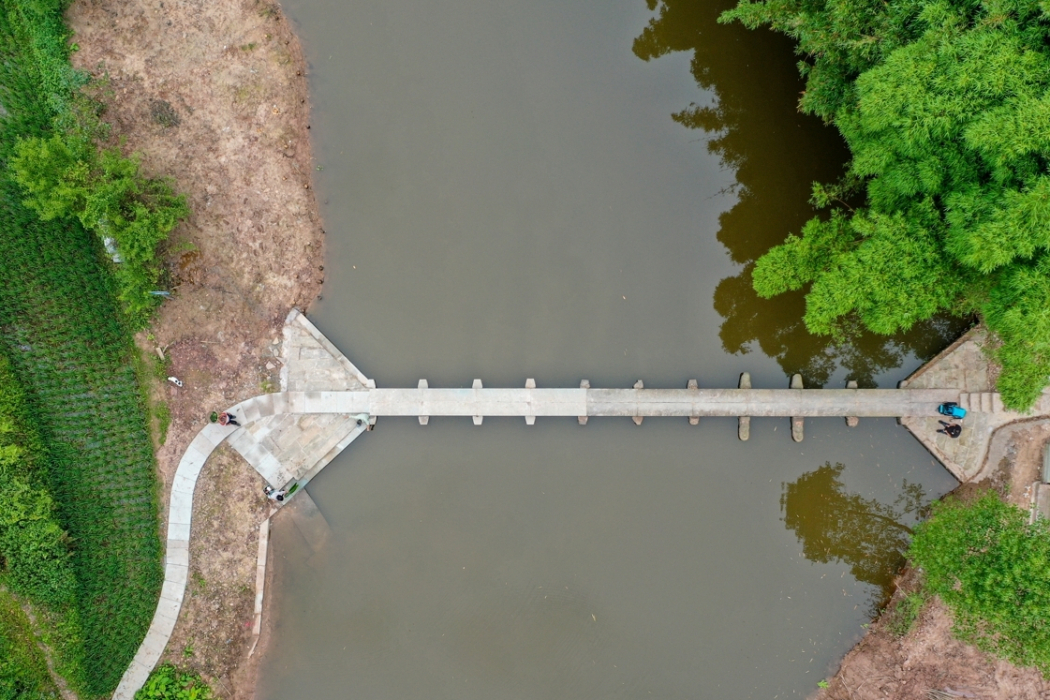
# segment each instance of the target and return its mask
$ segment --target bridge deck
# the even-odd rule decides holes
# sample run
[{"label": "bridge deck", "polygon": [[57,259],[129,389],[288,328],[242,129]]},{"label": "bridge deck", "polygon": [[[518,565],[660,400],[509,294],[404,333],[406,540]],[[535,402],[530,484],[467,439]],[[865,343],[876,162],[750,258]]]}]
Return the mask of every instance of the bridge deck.
[{"label": "bridge deck", "polygon": [[938,404],[960,400],[960,391],[949,389],[674,389],[441,388],[377,388],[362,391],[308,392],[289,392],[272,396],[296,413],[367,414],[371,416],[647,416],[687,417],[704,416],[809,417],[895,417],[917,415],[935,415]]}]

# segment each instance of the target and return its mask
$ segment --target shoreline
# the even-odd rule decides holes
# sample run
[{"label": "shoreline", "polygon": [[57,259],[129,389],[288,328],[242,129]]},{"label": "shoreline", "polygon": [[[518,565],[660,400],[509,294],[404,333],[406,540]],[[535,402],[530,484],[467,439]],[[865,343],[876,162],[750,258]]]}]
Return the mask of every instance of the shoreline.
[{"label": "shoreline", "polygon": [[[324,231],[312,183],[313,166],[307,67],[299,38],[277,3],[248,0],[220,3],[191,0],[150,3],[140,0],[76,0],[65,13],[80,49],[73,55],[73,66],[102,80],[103,120],[112,126],[110,144],[143,154],[142,169],[147,176],[171,177],[176,191],[186,194],[192,213],[171,235],[166,256],[172,296],[160,309],[149,331],[135,337],[141,352],[164,358],[165,375],[179,378],[183,387],[158,379],[151,388],[151,404],[167,404],[172,416],[165,444],[155,446],[160,494],[160,527],[165,532],[172,479],[181,456],[214,407],[228,406],[278,386],[281,363],[274,350],[288,308],[308,308],[323,284]],[[189,592],[163,659],[200,672],[220,698],[254,698],[258,663],[270,641],[269,601],[265,602],[263,630],[254,654],[248,658],[252,631],[241,619],[253,617],[258,524],[270,510],[257,473],[232,450],[222,450],[205,466],[195,500]]]},{"label": "shoreline", "polygon": [[[151,331],[136,338],[143,352],[162,354],[185,387],[158,382],[153,397],[170,405],[172,420],[166,443],[156,451],[162,505],[168,502],[176,464],[211,409],[258,395],[261,387],[276,385],[281,364],[270,349],[288,308],[307,309],[323,284],[324,230],[312,183],[314,164],[309,130],[310,102],[305,57],[296,32],[277,4],[246,0],[218,6],[193,1],[166,8],[136,0],[77,0],[66,13],[80,48],[73,65],[98,76],[109,75],[106,121],[113,125],[113,143],[126,138],[126,151],[142,151],[145,174],[174,177],[177,190],[186,194],[194,214],[173,233],[169,267],[174,295],[161,309]],[[239,519],[253,519],[247,528],[255,531],[268,509],[255,471],[232,451],[206,465],[194,509],[192,568],[203,582],[188,600],[163,659],[200,671],[220,697],[254,698],[260,664],[272,640],[275,554],[269,550],[261,633],[253,655],[248,657],[251,635],[238,628],[247,598],[254,604],[254,579],[249,596],[242,593],[244,561],[255,571],[256,539],[239,532],[239,540],[220,538]],[[858,656],[870,653],[880,623],[845,654],[837,679]],[[210,619],[234,629],[233,635],[202,636],[195,621]],[[157,120],[164,104],[177,114],[178,124],[166,125]],[[964,654],[946,642],[923,640],[945,654]],[[935,610],[927,615],[932,629],[945,631],[943,616]],[[223,511],[214,504],[233,501],[244,506]],[[820,698],[837,698],[834,684]],[[982,661],[967,654],[967,663],[977,667]],[[863,697],[842,681],[851,698]],[[161,508],[161,528],[166,529],[166,507]],[[213,604],[230,615],[214,615]],[[901,700],[926,696],[897,694]],[[996,666],[996,677],[1007,672]]]}]

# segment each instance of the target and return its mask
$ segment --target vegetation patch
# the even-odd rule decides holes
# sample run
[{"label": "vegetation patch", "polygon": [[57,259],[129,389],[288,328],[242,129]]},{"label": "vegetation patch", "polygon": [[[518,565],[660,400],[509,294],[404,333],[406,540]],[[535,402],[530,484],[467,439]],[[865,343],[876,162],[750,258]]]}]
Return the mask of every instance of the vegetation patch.
[{"label": "vegetation patch", "polygon": [[890,633],[897,638],[904,637],[913,629],[927,600],[926,593],[922,591],[914,591],[908,593],[898,600],[887,613],[887,622]]},{"label": "vegetation patch", "polygon": [[143,687],[135,694],[135,700],[211,700],[214,696],[209,686],[196,674],[180,670],[175,666],[168,663],[155,669]]},{"label": "vegetation patch", "polygon": [[60,696],[50,677],[44,655],[33,635],[30,623],[15,597],[0,587],[0,700],[57,700]]},{"label": "vegetation patch", "polygon": [[[4,470],[5,511],[0,517],[7,584],[38,605],[47,643],[57,650],[56,669],[84,696],[106,695],[114,689],[150,625],[162,582],[157,489],[147,407],[137,381],[131,331],[144,325],[161,298],[150,294],[159,282],[158,248],[186,208],[165,182],[143,177],[137,160],[94,145],[106,132],[98,118],[101,108],[80,92],[86,80],[69,65],[69,36],[62,19],[64,0],[0,0],[0,99],[8,115],[0,120],[0,259],[0,353],[9,364],[5,387],[19,387],[26,408],[2,435],[19,452]],[[23,504],[17,513],[5,507],[11,503]]]},{"label": "vegetation patch", "polygon": [[1019,508],[1005,503],[993,492],[987,492],[968,503],[954,498],[937,504],[930,519],[917,527],[909,555],[914,564],[924,570],[926,591],[940,597],[954,613],[956,634],[962,639],[1021,666],[1034,666],[1050,677],[1050,578],[1046,573],[1050,555],[1050,524],[1041,519],[1029,525],[1027,514]]},{"label": "vegetation patch", "polygon": [[837,126],[853,154],[845,176],[837,183],[813,186],[813,203],[831,212],[812,221],[759,259],[753,273],[754,289],[764,298],[803,288],[806,292],[805,324],[812,333],[846,337],[858,324],[881,335],[906,330],[940,312],[980,315],[1000,342],[991,352],[1001,366],[998,386],[1007,407],[1026,411],[1039,398],[1050,372],[1050,214],[1050,101],[1050,15],[1039,1],[891,0],[887,2],[804,2],[800,0],[743,1],[720,20],[770,26],[797,40],[806,87],[799,107]]}]

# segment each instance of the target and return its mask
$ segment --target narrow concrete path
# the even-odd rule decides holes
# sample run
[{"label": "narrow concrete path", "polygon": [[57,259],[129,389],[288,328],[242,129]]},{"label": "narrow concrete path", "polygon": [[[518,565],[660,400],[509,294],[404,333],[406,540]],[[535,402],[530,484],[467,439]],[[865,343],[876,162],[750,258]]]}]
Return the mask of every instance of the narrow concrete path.
[{"label": "narrow concrete path", "polygon": [[172,486],[168,515],[168,525],[164,566],[165,576],[160,598],[152,623],[135,657],[123,676],[113,696],[114,700],[133,700],[135,694],[143,685],[163,653],[174,629],[184,597],[189,570],[189,543],[194,489],[202,468],[210,455],[227,437],[239,429],[233,426],[221,426],[216,423],[205,426],[190,444],[178,465]]}]

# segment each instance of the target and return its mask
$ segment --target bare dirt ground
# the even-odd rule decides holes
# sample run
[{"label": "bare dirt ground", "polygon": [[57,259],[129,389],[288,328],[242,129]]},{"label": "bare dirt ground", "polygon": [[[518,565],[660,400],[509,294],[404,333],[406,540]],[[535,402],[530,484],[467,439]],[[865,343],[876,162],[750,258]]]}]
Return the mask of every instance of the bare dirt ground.
[{"label": "bare dirt ground", "polygon": [[[75,0],[66,17],[79,47],[73,63],[102,81],[99,93],[108,108],[103,118],[112,126],[111,143],[128,152],[141,152],[144,174],[173,178],[176,189],[186,194],[193,213],[174,233],[166,254],[172,297],[163,307],[151,331],[136,338],[144,353],[162,353],[169,364],[164,373],[182,380],[182,389],[162,380],[153,388],[154,400],[167,402],[172,415],[166,443],[157,450],[165,504],[174,471],[187,443],[205,423],[210,412],[275,387],[280,366],[273,346],[286,313],[294,306],[305,311],[323,283],[323,233],[312,190],[306,69],[297,38],[276,3],[262,0]],[[254,593],[255,537],[265,509],[258,477],[237,455],[228,453],[211,459],[197,488],[191,557],[194,577],[167,658],[202,672],[221,697],[251,698],[254,694],[254,676],[247,658]]]},{"label": "bare dirt ground", "polygon": [[[1037,669],[1016,667],[955,639],[951,633],[952,617],[950,611],[938,601],[928,602],[913,629],[900,639],[892,631],[893,606],[908,592],[915,589],[916,579],[909,573],[900,581],[888,614],[875,621],[862,641],[847,654],[835,676],[829,679],[828,686],[813,695],[812,700],[944,700],[954,697],[987,700],[1050,700],[1050,683]],[[997,468],[990,478],[979,484],[964,484],[955,491],[960,494],[988,488],[996,490],[1009,502],[1026,509],[1030,507],[1030,487],[1042,468],[1043,450],[1050,438],[1050,421],[1038,420],[1005,427],[994,437],[988,458],[997,461]]]},{"label": "bare dirt ground", "polygon": [[838,673],[829,681],[829,685],[813,696],[814,700],[947,700],[954,697],[984,700],[1044,700],[1050,697],[1050,683],[1035,669],[1018,667],[990,656],[969,645],[958,641],[951,635],[952,618],[950,613],[938,600],[927,604],[913,630],[898,640],[884,618],[874,623],[865,637],[844,659]]},{"label": "bare dirt ground", "polygon": [[[255,669],[245,658],[251,643],[256,577],[259,525],[270,513],[269,502],[262,493],[263,479],[247,468],[241,457],[227,447],[220,447],[209,460],[198,481],[194,506],[189,581],[179,621],[162,660],[194,668],[207,678],[220,696],[235,697],[248,685]],[[251,471],[250,478],[244,478],[245,471]]]}]

